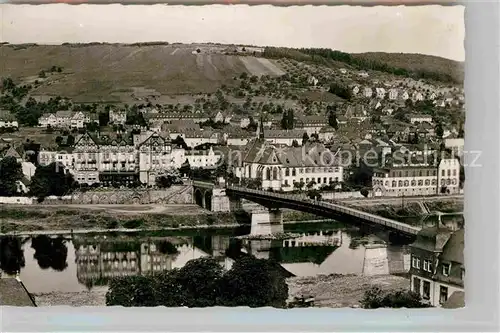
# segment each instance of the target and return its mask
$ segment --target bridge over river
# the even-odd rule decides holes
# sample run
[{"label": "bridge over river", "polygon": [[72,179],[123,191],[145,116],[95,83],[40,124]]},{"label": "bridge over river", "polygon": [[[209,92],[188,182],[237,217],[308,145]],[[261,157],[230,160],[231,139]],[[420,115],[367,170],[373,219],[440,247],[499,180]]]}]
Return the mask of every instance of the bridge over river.
[{"label": "bridge over river", "polygon": [[[311,199],[304,195],[296,194],[286,194],[246,188],[247,187],[233,186],[219,187],[209,183],[195,182],[195,202],[212,211],[217,206],[221,207],[222,198],[226,199],[225,210],[231,210],[241,205],[241,198],[259,204],[264,208],[259,212],[253,212],[252,217],[252,224],[259,224],[263,227],[260,231],[256,231],[257,234],[278,232],[281,230],[275,226],[282,225],[281,209],[288,209],[305,212],[348,223],[354,224],[358,224],[388,231],[390,235],[397,235],[406,238],[414,239],[421,228],[366,212],[361,210],[335,203]],[[252,228],[252,230],[258,230],[258,228]]]}]

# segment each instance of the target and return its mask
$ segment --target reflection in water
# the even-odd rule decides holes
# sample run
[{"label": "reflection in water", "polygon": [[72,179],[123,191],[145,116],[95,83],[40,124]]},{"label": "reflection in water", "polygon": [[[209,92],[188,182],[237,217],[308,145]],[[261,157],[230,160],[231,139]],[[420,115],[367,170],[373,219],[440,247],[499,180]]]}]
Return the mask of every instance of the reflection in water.
[{"label": "reflection in water", "polygon": [[65,243],[66,241],[63,237],[51,238],[45,235],[41,235],[32,239],[31,246],[35,251],[34,257],[37,261],[40,268],[45,269],[51,268],[57,271],[63,271],[67,266],[67,254],[68,250]]},{"label": "reflection in water", "polygon": [[[34,259],[27,262],[28,267],[38,266],[50,274],[57,274],[66,268],[65,272],[73,271],[74,286],[90,289],[96,286],[106,286],[111,278],[120,276],[141,275],[182,267],[190,260],[208,256],[213,257],[227,269],[231,267],[233,262],[241,256],[248,255],[277,261],[290,274],[301,276],[312,276],[318,274],[342,274],[353,273],[362,274],[365,251],[365,244],[380,242],[377,237],[368,233],[332,223],[319,224],[306,223],[285,226],[285,232],[298,234],[298,238],[283,240],[245,240],[234,238],[240,232],[206,231],[197,232],[193,235],[184,235],[169,236],[165,234],[145,233],[133,235],[126,234],[75,235],[68,239],[39,236],[32,239],[32,248],[35,249]],[[13,246],[6,252],[2,250],[2,270],[11,272],[24,266],[22,249],[18,239],[12,237]],[[46,282],[21,273],[21,279],[32,281],[27,286],[29,290],[36,293],[41,289],[45,292],[51,288]],[[398,266],[402,266],[402,247],[394,246],[389,261],[401,262]],[[75,259],[67,263],[67,246],[74,247]],[[36,269],[26,269],[24,274],[36,274]],[[8,247],[6,242],[2,242],[2,247]]]},{"label": "reflection in water", "polygon": [[10,236],[6,236],[4,237],[0,237],[0,269],[5,273],[9,275],[14,275],[19,272],[25,265],[24,251],[22,249],[22,245],[23,243],[21,239]]}]

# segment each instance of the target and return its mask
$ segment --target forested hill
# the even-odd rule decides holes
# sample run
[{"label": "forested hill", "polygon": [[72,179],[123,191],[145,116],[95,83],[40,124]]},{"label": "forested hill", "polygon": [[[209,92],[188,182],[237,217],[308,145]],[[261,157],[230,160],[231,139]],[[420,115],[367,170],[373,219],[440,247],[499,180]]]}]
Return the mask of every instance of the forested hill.
[{"label": "forested hill", "polygon": [[327,66],[332,65],[348,65],[360,70],[374,70],[404,77],[411,77],[415,79],[429,79],[452,84],[462,84],[464,79],[464,65],[463,63],[439,57],[419,54],[387,53],[377,52],[371,53],[351,54],[339,51],[328,49],[307,48],[299,49],[267,47],[264,52],[264,56],[270,58],[290,58],[300,61],[308,61]]}]

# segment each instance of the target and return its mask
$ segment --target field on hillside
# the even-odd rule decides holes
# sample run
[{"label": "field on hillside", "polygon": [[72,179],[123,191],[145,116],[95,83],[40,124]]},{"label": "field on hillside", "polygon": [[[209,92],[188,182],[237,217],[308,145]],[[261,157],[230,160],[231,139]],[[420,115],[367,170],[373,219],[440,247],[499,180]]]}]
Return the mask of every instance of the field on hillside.
[{"label": "field on hillside", "polygon": [[[63,73],[51,74],[33,91],[33,95],[50,96],[63,96],[71,98],[78,102],[113,102],[129,100],[134,96],[145,97],[161,94],[162,95],[189,94],[214,92],[221,84],[232,85],[234,77],[244,72],[253,75],[269,75],[273,76],[285,74],[273,60],[226,55],[212,51],[213,47],[198,45],[169,45],[135,46],[103,44],[99,45],[71,46],[67,45],[15,46],[5,45],[0,47],[0,72],[2,76],[8,76],[18,80],[33,82],[36,75],[43,70],[47,70],[53,66],[63,67]],[[198,48],[202,49],[200,53],[195,52]]]}]

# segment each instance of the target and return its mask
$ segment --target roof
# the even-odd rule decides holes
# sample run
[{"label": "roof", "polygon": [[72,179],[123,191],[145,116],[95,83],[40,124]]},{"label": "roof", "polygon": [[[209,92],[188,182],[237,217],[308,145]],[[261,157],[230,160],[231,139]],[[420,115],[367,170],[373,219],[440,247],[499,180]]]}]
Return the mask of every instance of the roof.
[{"label": "roof", "polygon": [[453,233],[448,241],[444,247],[441,256],[441,260],[447,262],[451,262],[458,263],[464,265],[464,229],[460,229]]},{"label": "roof", "polygon": [[443,248],[450,237],[451,231],[448,229],[440,227],[432,227],[428,228],[425,228],[418,232],[415,242],[410,245],[411,248],[414,248],[432,252],[440,252]]},{"label": "roof", "polygon": [[448,309],[452,309],[461,308],[465,307],[465,293],[462,291],[454,291],[448,299],[442,306],[443,308]]},{"label": "roof", "polygon": [[0,306],[36,306],[34,301],[25,287],[23,283],[15,278],[0,278]]}]

